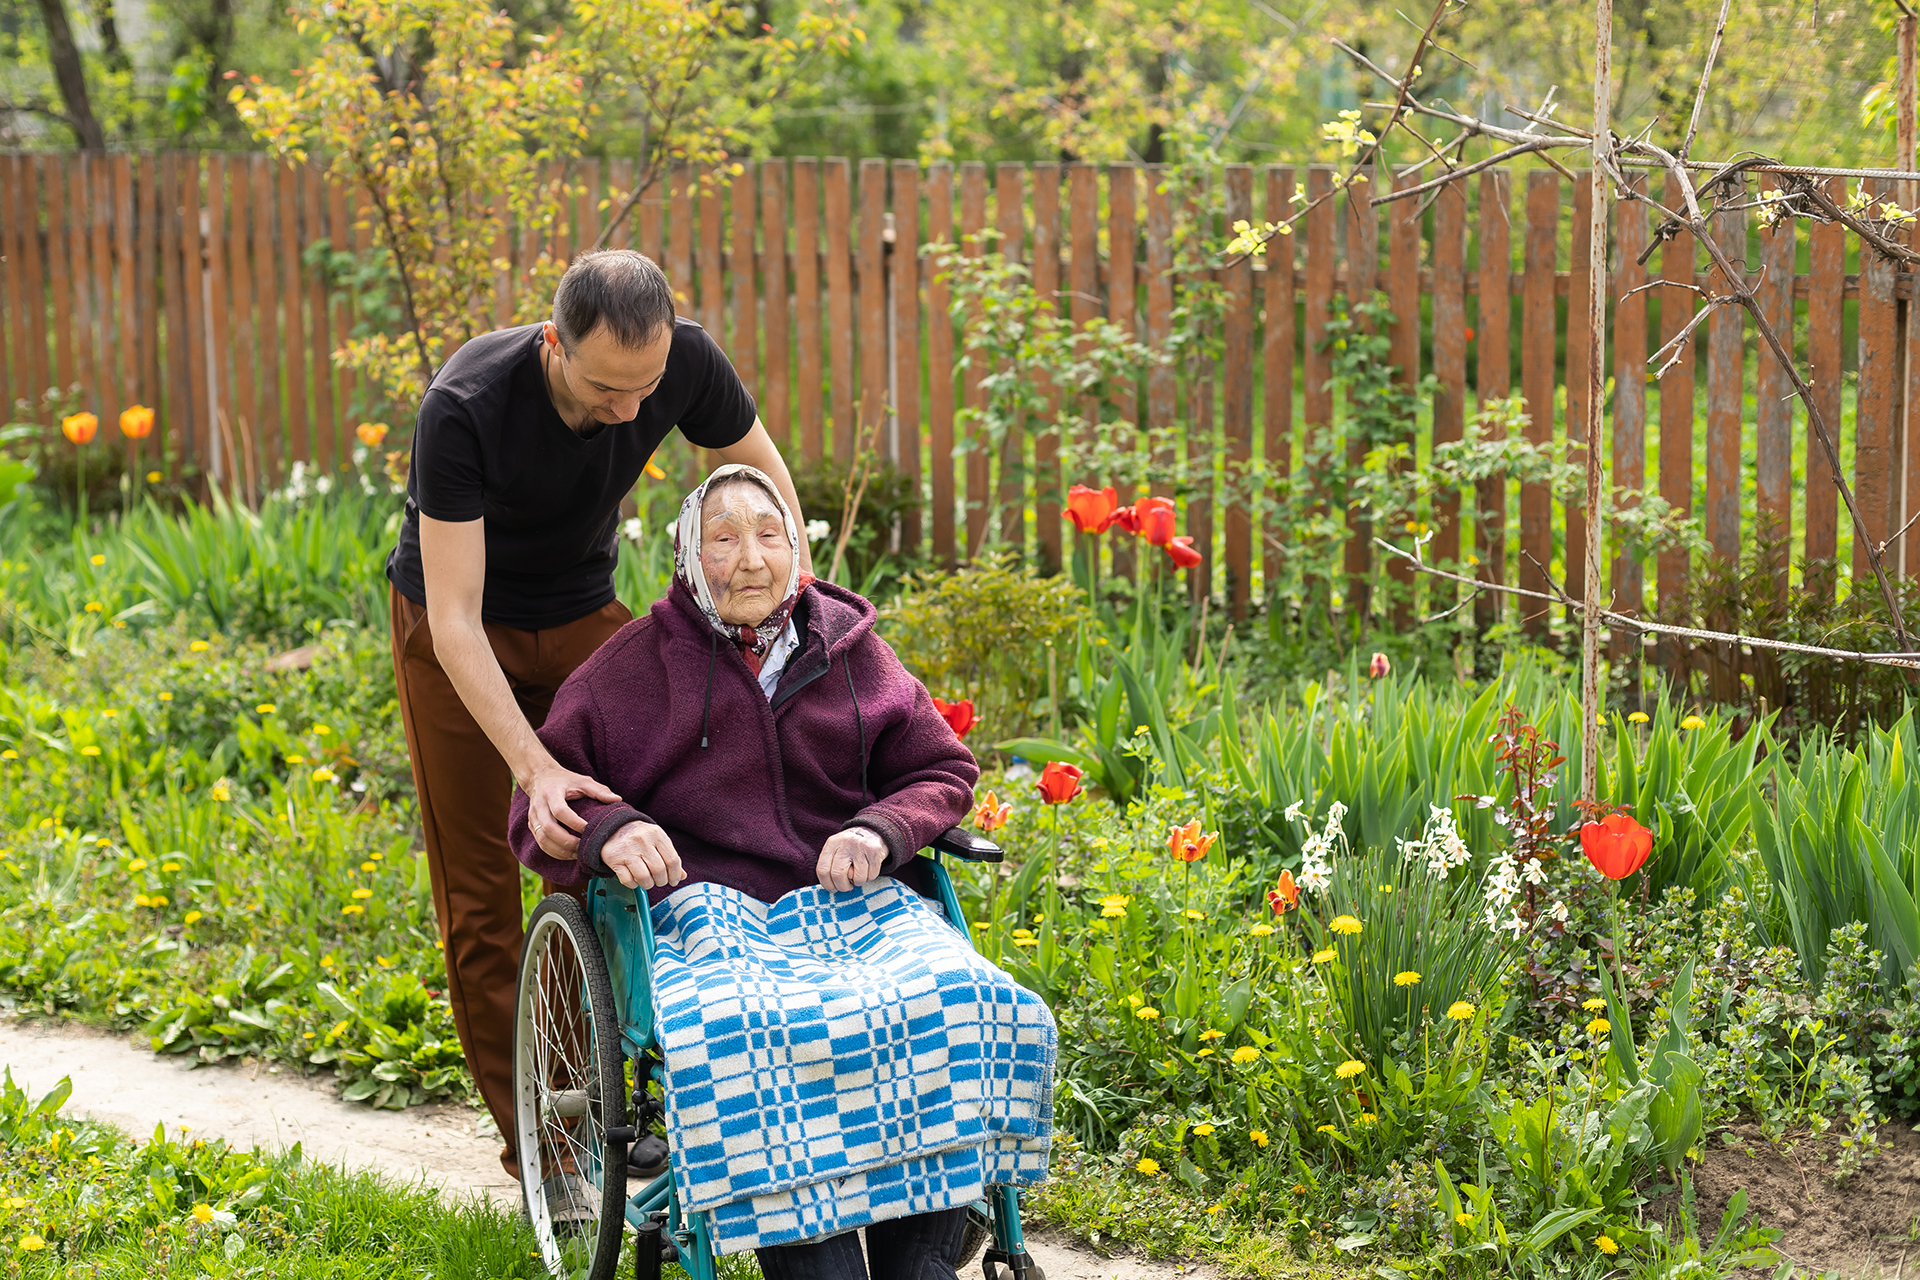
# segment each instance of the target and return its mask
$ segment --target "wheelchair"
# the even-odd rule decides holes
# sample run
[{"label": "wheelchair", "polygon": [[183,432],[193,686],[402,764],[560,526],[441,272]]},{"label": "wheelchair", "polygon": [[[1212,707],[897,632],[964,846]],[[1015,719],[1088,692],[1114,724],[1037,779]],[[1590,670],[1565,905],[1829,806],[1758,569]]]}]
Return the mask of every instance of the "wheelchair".
[{"label": "wheelchair", "polygon": [[[671,1168],[637,1188],[629,1185],[628,1149],[664,1118],[664,1094],[672,1087],[655,1033],[650,978],[656,944],[644,896],[612,879],[593,879],[582,901],[564,893],[547,896],[529,920],[521,962],[516,1009],[514,1075],[516,1148],[522,1155],[524,1205],[546,1269],[557,1280],[613,1280],[629,1256],[634,1280],[661,1280],[663,1264],[677,1263],[689,1280],[718,1280],[707,1213],[684,1213]],[[981,1256],[985,1280],[1046,1280],[1024,1249],[1016,1188],[996,1185],[971,1207],[960,1267]],[[947,920],[972,939],[943,858],[999,863],[1005,855],[996,844],[956,827],[941,835],[919,859]]]}]

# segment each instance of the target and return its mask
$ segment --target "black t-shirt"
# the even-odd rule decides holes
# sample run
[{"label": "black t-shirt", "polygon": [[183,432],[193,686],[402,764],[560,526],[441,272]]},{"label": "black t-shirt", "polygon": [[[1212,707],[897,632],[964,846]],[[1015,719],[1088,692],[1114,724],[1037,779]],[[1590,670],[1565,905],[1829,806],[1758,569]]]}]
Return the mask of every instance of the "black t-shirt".
[{"label": "black t-shirt", "polygon": [[585,438],[568,427],[553,406],[542,374],[540,324],[494,331],[465,343],[434,378],[417,413],[403,529],[386,565],[389,578],[402,594],[419,604],[427,603],[419,542],[419,515],[454,523],[485,518],[486,569],[482,613],[486,622],[524,629],[555,627],[588,615],[612,601],[619,502],[633,487],[658,445],[676,425],[688,441],[706,448],[730,447],[752,430],[756,404],[722,351],[701,326],[682,318],[676,324],[664,374],[631,422],[599,426]]}]

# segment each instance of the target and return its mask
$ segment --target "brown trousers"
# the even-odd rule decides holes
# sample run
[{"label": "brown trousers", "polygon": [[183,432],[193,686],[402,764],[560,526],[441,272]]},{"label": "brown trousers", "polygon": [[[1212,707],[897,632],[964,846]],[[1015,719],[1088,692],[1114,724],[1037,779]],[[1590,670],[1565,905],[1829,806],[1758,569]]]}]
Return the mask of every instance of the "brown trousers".
[{"label": "brown trousers", "polygon": [[[398,695],[425,835],[426,854],[446,965],[448,998],[467,1061],[487,1107],[504,1137],[503,1166],[518,1178],[513,1091],[514,1026],[518,970],[524,930],[520,866],[509,847],[507,829],[513,782],[511,771],[467,709],[435,655],[426,608],[390,588],[392,650]],[[587,616],[558,627],[535,631],[485,624],[485,633],[523,713],[534,727],[542,726],[560,683],[633,616],[616,601]]]}]

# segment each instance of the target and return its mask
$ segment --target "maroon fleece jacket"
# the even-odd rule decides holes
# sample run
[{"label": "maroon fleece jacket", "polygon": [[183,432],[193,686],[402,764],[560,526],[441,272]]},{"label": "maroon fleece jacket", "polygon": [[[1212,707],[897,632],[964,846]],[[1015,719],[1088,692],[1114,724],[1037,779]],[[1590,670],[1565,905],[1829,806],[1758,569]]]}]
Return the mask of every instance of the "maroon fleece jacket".
[{"label": "maroon fleece jacket", "polygon": [[[802,637],[769,702],[735,645],[718,636],[699,613],[687,589],[678,583],[646,615],[624,626],[562,684],[539,736],[561,766],[597,778],[625,802],[570,801],[586,823],[577,861],[557,861],[541,851],[528,829],[526,795],[515,789],[509,835],[518,860],[557,885],[580,885],[591,875],[609,875],[599,853],[612,834],[631,821],[653,821],[671,837],[690,882],[718,882],[768,902],[817,881],[817,855],[831,834],[862,826],[878,834],[889,849],[884,870],[892,875],[968,811],[979,766],[934,707],[927,691],[872,628],[877,612],[867,600],[838,586],[817,582],[805,591],[793,619]],[[670,891],[656,888],[648,896],[656,903]]]}]

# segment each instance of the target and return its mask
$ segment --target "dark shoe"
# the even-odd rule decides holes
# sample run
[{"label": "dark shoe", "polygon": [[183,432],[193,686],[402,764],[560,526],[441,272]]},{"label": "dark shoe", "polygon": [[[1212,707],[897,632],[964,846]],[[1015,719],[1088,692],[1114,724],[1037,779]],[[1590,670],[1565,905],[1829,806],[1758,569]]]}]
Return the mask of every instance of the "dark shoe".
[{"label": "dark shoe", "polygon": [[668,1146],[664,1139],[650,1134],[640,1138],[630,1146],[627,1160],[629,1177],[651,1181],[666,1171],[668,1164]]}]

